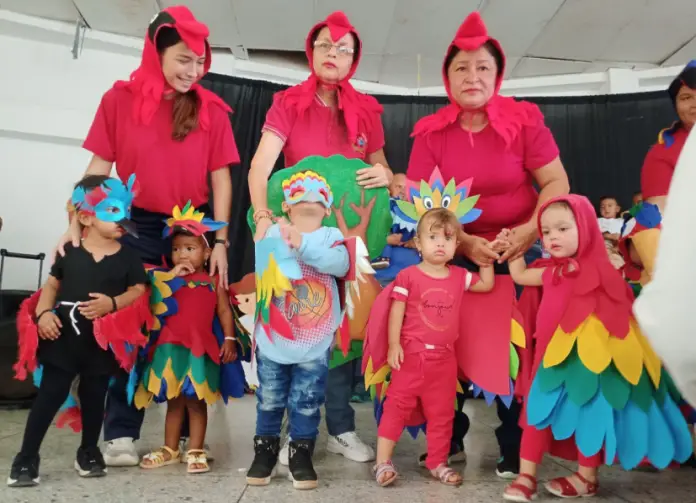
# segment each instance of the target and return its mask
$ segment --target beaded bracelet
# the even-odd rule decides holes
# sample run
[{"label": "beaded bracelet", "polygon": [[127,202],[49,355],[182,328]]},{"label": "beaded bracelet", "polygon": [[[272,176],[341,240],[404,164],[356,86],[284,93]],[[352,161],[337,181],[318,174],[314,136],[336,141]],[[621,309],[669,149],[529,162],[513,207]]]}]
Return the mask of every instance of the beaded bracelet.
[{"label": "beaded bracelet", "polygon": [[256,225],[260,219],[267,218],[272,219],[273,215],[273,214],[270,210],[266,209],[260,209],[255,212],[253,216],[253,220]]}]

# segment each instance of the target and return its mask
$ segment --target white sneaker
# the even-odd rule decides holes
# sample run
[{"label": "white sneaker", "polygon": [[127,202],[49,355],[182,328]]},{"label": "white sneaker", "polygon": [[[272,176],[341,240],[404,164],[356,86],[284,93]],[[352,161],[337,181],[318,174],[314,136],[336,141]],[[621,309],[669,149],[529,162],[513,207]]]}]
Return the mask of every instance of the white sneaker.
[{"label": "white sneaker", "polygon": [[371,461],[375,459],[375,454],[373,449],[362,441],[355,432],[348,432],[337,436],[330,436],[328,442],[327,448],[328,452],[342,455],[348,459],[353,461],[362,463]]},{"label": "white sneaker", "polygon": [[105,462],[107,466],[124,467],[138,466],[140,460],[134,445],[134,439],[130,437],[124,437],[115,439],[106,443],[106,447],[103,454]]},{"label": "white sneaker", "polygon": [[291,439],[288,437],[283,445],[282,449],[280,451],[279,456],[279,460],[280,464],[284,466],[288,466],[289,464],[289,443]]}]

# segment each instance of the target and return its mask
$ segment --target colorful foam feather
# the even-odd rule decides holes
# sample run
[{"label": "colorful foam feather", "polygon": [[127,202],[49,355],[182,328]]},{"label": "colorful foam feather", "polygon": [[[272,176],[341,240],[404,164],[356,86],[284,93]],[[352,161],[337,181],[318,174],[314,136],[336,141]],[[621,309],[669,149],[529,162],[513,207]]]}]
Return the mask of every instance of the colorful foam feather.
[{"label": "colorful foam feather", "polygon": [[481,210],[474,208],[480,196],[469,196],[473,179],[468,179],[458,184],[452,178],[448,183],[444,183],[440,170],[436,167],[433,171],[428,181],[413,182],[407,179],[406,190],[407,199],[396,201],[394,212],[399,220],[412,224],[416,223],[425,212],[434,208],[446,208],[454,213],[461,224],[471,223],[481,215]]},{"label": "colorful foam feather", "polygon": [[282,296],[293,289],[291,280],[298,280],[302,278],[301,270],[296,258],[285,241],[279,238],[265,238],[256,243],[255,250],[256,263],[255,268],[257,301],[255,317],[256,322],[260,324],[272,342],[271,330],[286,339],[293,339],[292,330],[286,318],[272,302],[272,298]]},{"label": "colorful foam feather", "polygon": [[189,231],[195,236],[201,236],[208,232],[216,231],[227,225],[225,222],[218,222],[209,218],[205,217],[204,213],[197,211],[189,199],[183,209],[180,209],[178,205],[174,207],[172,217],[165,220],[165,226],[163,230],[163,237],[167,237],[171,235],[176,227],[183,228]]}]

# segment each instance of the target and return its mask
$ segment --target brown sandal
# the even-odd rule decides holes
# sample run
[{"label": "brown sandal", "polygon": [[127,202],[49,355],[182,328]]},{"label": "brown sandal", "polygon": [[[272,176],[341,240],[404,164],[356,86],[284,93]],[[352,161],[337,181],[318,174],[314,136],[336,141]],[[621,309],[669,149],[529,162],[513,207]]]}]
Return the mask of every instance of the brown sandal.
[{"label": "brown sandal", "polygon": [[[463,485],[463,479],[461,475],[450,467],[445,464],[441,464],[435,469],[431,471],[431,475],[437,479],[442,483],[449,486],[457,487]],[[452,481],[452,475],[457,477]]]},{"label": "brown sandal", "polygon": [[[388,487],[396,481],[398,477],[398,473],[395,468],[391,460],[376,464],[372,469],[373,474],[377,483],[382,487]],[[382,476],[386,474],[388,475],[385,479],[381,480]]]},{"label": "brown sandal", "polygon": [[[555,496],[567,499],[582,497],[592,497],[597,494],[599,487],[599,482],[591,482],[585,479],[580,473],[576,472],[568,477],[562,477],[551,480],[545,484],[545,489],[550,493]],[[578,490],[570,480],[573,476],[577,478],[583,486],[584,491],[582,490]],[[558,488],[553,486],[554,483],[558,485]]]},{"label": "brown sandal", "polygon": [[[505,501],[509,501],[521,503],[526,503],[535,500],[537,497],[537,478],[528,474],[520,473],[515,481],[508,485],[503,494],[503,498]],[[531,487],[526,486],[519,481],[520,479],[524,479],[530,482]],[[520,492],[518,494],[509,494],[511,490]]]}]

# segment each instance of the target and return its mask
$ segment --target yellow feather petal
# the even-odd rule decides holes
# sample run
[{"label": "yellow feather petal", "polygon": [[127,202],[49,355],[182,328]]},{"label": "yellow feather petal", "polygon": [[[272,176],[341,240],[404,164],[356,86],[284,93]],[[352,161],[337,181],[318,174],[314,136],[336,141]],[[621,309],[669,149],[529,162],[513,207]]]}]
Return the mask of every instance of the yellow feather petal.
[{"label": "yellow feather petal", "polygon": [[433,208],[437,208],[442,206],[442,195],[439,189],[433,191],[432,196]]},{"label": "yellow feather petal", "polygon": [[146,390],[142,384],[140,384],[137,389],[134,396],[134,405],[139,409],[147,408],[152,401],[154,397],[154,395]]},{"label": "yellow feather petal", "polygon": [[180,220],[181,218],[181,211],[178,205],[176,206],[175,206],[173,210],[172,215],[173,220]]},{"label": "yellow feather petal", "polygon": [[512,319],[511,326],[511,342],[515,345],[521,348],[526,348],[526,338],[524,330],[520,324],[514,319]]},{"label": "yellow feather petal", "polygon": [[464,394],[464,391],[459,380],[457,378],[457,393],[462,394]]},{"label": "yellow feather petal", "polygon": [[626,337],[622,339],[610,337],[608,341],[609,348],[615,365],[620,373],[627,381],[633,385],[637,385],[641,375],[643,367],[643,350],[634,331],[629,331]]},{"label": "yellow feather petal", "polygon": [[582,326],[578,328],[579,332],[577,337],[578,351],[578,355],[584,366],[595,374],[599,374],[606,369],[611,362],[612,358],[608,345],[609,333],[600,320],[592,314]]},{"label": "yellow feather petal", "polygon": [[559,326],[555,332],[544,354],[543,363],[546,368],[558,365],[566,359],[570,353],[575,343],[578,330],[582,327],[570,334],[565,333]]},{"label": "yellow feather petal", "polygon": [[630,331],[634,332],[643,351],[643,361],[647,372],[655,387],[658,388],[660,383],[662,366],[661,362],[648,341],[643,335],[638,326],[634,321],[631,321]]}]

